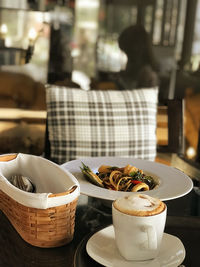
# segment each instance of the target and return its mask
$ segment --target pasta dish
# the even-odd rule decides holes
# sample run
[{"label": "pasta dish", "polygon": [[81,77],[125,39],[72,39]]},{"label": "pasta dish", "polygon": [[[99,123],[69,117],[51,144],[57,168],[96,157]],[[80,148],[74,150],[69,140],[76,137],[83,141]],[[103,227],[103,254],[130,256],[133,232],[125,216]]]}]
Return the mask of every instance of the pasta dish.
[{"label": "pasta dish", "polygon": [[100,166],[97,173],[92,172],[92,170],[87,166],[83,163],[81,169],[82,173],[93,183],[104,188],[112,190],[130,192],[146,191],[151,190],[156,187],[157,183],[155,181],[152,176],[146,175],[143,172],[143,171],[131,165],[130,164],[124,167],[119,167],[103,165]]}]

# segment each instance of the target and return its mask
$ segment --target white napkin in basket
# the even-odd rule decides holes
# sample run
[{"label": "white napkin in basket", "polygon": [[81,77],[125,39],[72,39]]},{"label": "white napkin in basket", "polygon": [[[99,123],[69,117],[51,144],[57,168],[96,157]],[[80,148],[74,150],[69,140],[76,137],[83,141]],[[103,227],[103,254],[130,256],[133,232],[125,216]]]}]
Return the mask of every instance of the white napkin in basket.
[{"label": "white napkin in basket", "polygon": [[[80,192],[80,186],[76,178],[68,171],[63,169],[58,165],[44,158],[37,156],[19,153],[16,158],[10,161],[4,162],[0,162],[0,190],[1,190],[16,201],[20,203],[25,206],[30,207],[42,209],[63,205],[69,203],[79,196]],[[16,174],[20,174],[24,176],[29,178],[36,187],[36,193],[31,193],[23,191],[14,186],[6,179]],[[47,197],[51,194],[55,194],[65,192],[69,190],[74,186],[78,186],[72,193],[65,195],[53,197]]]}]

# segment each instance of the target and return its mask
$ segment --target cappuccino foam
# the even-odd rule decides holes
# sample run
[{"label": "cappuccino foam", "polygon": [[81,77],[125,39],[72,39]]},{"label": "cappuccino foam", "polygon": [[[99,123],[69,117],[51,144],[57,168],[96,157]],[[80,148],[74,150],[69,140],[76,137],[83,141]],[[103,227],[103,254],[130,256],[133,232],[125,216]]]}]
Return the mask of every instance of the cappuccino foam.
[{"label": "cappuccino foam", "polygon": [[118,199],[113,202],[114,207],[119,211],[126,214],[136,216],[150,216],[158,214],[165,210],[165,204],[160,200],[156,198],[154,198],[144,194],[138,194],[136,195],[132,195],[121,198]]}]

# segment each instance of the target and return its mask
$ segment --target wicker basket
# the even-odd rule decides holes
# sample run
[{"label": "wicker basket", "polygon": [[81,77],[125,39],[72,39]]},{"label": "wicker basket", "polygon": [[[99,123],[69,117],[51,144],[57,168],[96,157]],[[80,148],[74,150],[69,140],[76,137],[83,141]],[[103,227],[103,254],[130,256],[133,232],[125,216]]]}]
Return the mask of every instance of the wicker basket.
[{"label": "wicker basket", "polygon": [[[70,242],[73,238],[74,233],[75,215],[78,197],[69,203],[64,205],[49,208],[45,209],[39,209],[25,206],[16,201],[12,198],[6,194],[0,189],[0,208],[7,217],[13,226],[19,234],[25,241],[34,246],[41,247],[56,247],[64,245]],[[64,195],[69,194],[76,190],[77,186],[75,186],[70,190],[63,193],[49,195],[50,198]],[[0,156],[0,161],[8,161],[16,158],[16,155],[10,155],[6,156]]]}]

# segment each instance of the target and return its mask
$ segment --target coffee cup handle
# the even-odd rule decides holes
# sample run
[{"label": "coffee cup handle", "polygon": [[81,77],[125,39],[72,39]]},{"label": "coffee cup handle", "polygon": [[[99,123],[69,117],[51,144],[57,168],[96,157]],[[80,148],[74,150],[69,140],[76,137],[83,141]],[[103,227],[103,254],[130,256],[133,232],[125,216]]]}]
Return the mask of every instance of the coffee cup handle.
[{"label": "coffee cup handle", "polygon": [[147,243],[146,241],[144,245],[145,249],[152,250],[156,250],[157,248],[157,235],[155,230],[153,226],[149,225],[145,225],[144,227],[145,231],[147,234],[147,239],[148,237]]}]

